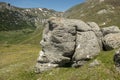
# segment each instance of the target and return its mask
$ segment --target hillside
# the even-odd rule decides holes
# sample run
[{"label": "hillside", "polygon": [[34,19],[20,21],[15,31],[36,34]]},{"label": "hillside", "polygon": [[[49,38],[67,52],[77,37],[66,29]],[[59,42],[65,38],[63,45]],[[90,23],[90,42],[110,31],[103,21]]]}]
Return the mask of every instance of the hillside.
[{"label": "hillside", "polygon": [[64,15],[66,18],[77,19],[81,19],[86,22],[91,21],[95,22],[99,24],[99,26],[104,27],[110,26],[113,25],[120,26],[119,20],[120,16],[120,0],[86,0],[84,3],[76,5],[77,6],[74,6],[65,12]]},{"label": "hillside", "polygon": [[11,4],[3,2],[0,2],[0,44],[10,44],[27,43],[35,43],[39,45],[39,43],[42,33],[44,23],[49,17],[54,16],[60,16],[61,14],[61,12],[58,12],[54,10],[45,8],[21,8],[13,6]]},{"label": "hillside", "polygon": [[[0,2],[0,80],[120,80],[120,74],[117,70],[117,66],[115,64],[114,57],[116,53],[120,54],[120,50],[118,53],[118,48],[120,48],[120,25],[119,21],[120,15],[119,6],[120,0],[86,0],[86,2],[77,5],[73,7],[64,13],[65,18],[61,18],[62,13],[54,10],[43,8],[19,8],[12,5],[8,3]],[[120,69],[120,55],[118,55],[116,59],[118,59],[119,67]],[[53,18],[47,19],[52,16]],[[83,20],[77,20],[81,18]],[[111,25],[117,25],[115,26],[110,26]],[[99,28],[104,27],[106,28]],[[46,22],[46,24],[43,23]],[[105,27],[109,26],[111,27]]]},{"label": "hillside", "polygon": [[[38,36],[42,34],[38,31],[43,30],[41,29],[35,32],[31,36],[30,34],[31,38],[24,39],[26,38],[20,38],[25,40],[20,44],[1,44],[0,49],[0,80],[120,80],[120,76],[119,78],[120,73],[116,71],[116,69],[114,65],[113,58],[115,51],[116,50],[106,51],[102,51],[95,57],[84,64],[85,65],[78,68],[77,68],[63,67],[55,68],[48,71],[44,72],[41,74],[36,74],[35,71],[35,67],[36,61],[38,57],[39,50],[46,50],[42,48],[42,49],[38,46],[36,46],[40,44],[34,44],[35,41],[41,38]],[[56,48],[60,48],[57,50],[61,50],[61,52],[66,51],[64,50],[69,51],[69,49],[67,49],[73,45],[69,45],[69,44],[73,43],[71,42],[67,44],[63,43],[63,45],[67,45],[68,46],[62,46],[66,48],[62,48],[61,41],[65,41],[68,42],[64,39],[70,40],[72,40],[74,37],[70,37],[71,35],[69,35],[71,31],[72,35],[73,36],[74,36],[76,32],[77,31],[72,30],[74,29],[76,30],[76,28],[71,28],[67,21],[63,21],[64,23],[68,25],[64,25],[61,26],[54,24],[48,26],[51,26],[50,30],[52,30],[53,27],[59,26],[59,29],[53,29],[53,31],[57,30],[56,31],[52,37],[53,39],[52,39],[48,37],[44,38],[44,44],[49,43],[47,42],[49,39],[57,42],[53,44],[51,41],[52,45],[51,47],[50,45],[44,46],[49,49],[48,53],[49,52],[55,48],[51,49],[54,44]],[[14,38],[10,40],[14,43],[18,43],[17,41],[21,39],[15,38],[14,40]],[[90,64],[94,62],[98,60],[98,64],[94,63],[96,64],[92,66]],[[72,22],[73,21],[75,21],[75,19],[74,18],[71,22],[71,19],[69,23],[74,26]],[[84,28],[85,25],[83,25],[82,31],[84,30],[85,31],[86,29],[86,27]],[[11,35],[15,35],[13,31],[12,31]],[[83,41],[85,40],[85,43],[89,44],[88,43],[84,38]],[[84,34],[83,36],[84,36],[88,39],[89,39],[88,34],[87,38]],[[9,34],[11,32],[5,31]],[[59,43],[60,41],[60,46],[56,43]],[[59,36],[58,37],[57,39],[55,35]],[[66,27],[67,26],[67,29],[63,29]],[[48,31],[49,34],[52,32]],[[84,23],[79,20],[79,22]],[[82,33],[86,33],[87,32],[81,32]],[[93,42],[92,44],[96,42],[92,41]],[[85,49],[84,47],[83,45],[83,49]],[[55,54],[56,55],[58,52],[55,53]],[[59,59],[58,61],[55,61],[58,63]],[[80,29],[79,31],[81,31],[82,30]],[[59,55],[55,57],[57,57],[60,55],[58,54]],[[59,22],[57,23],[61,24]],[[81,33],[79,32],[78,32],[76,33]],[[92,39],[94,39],[93,36]],[[44,64],[43,61],[42,64]],[[66,32],[65,34],[63,33]],[[69,34],[66,33],[68,32]],[[37,34],[39,35],[34,35]],[[30,43],[32,42],[33,44]],[[26,43],[28,44],[23,44]],[[77,49],[80,50],[82,49]],[[39,54],[42,55],[44,54]],[[45,56],[43,57],[46,58]],[[65,61],[67,60],[62,60]],[[57,20],[59,21],[59,19]],[[94,29],[96,29],[95,27]],[[80,38],[82,38],[81,36]],[[63,39],[61,39],[62,37]],[[81,41],[80,39],[79,41]],[[43,59],[45,60],[47,59]],[[83,58],[82,60],[84,60]],[[4,33],[3,34],[4,36]],[[91,46],[90,47],[91,49]],[[60,49],[61,48],[63,49]]]},{"label": "hillside", "polygon": [[12,5],[8,3],[0,2],[0,31],[4,31],[19,30],[28,28],[33,30],[37,28],[37,26],[38,28],[40,24],[45,22],[46,19],[52,16],[58,16],[59,14],[59,12],[57,12],[51,9],[43,8],[20,8],[13,6]]}]

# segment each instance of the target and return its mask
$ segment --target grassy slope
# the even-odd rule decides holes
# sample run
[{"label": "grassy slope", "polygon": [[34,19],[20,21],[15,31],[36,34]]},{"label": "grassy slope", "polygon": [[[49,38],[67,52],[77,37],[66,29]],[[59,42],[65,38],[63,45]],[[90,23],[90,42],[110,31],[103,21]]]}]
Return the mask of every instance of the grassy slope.
[{"label": "grassy slope", "polygon": [[[118,0],[105,0],[105,2],[101,3],[97,3],[99,2],[96,0],[97,2],[93,1],[89,2],[84,2],[86,3],[79,4],[66,11],[64,15],[65,16],[68,18],[79,19],[81,19],[86,22],[88,21],[92,21],[98,23],[101,27],[105,27],[113,25],[116,25],[120,27],[120,25],[119,21],[120,15],[119,16],[120,12],[120,6],[119,8],[120,4],[120,1]],[[99,10],[104,10],[102,9],[111,10],[109,11],[114,11],[113,13],[101,14],[97,14],[97,12],[101,11]],[[105,21],[106,25],[102,25]]]},{"label": "grassy slope", "polygon": [[[0,80],[120,80],[119,73],[117,72],[116,71],[114,67],[113,58],[114,50],[112,51],[105,52],[101,52],[99,56],[95,58],[97,58],[100,62],[101,60],[101,65],[99,66],[94,67],[90,68],[87,63],[85,66],[76,69],[74,68],[60,68],[54,69],[50,71],[45,72],[42,74],[35,74],[34,71],[34,67],[36,63],[36,58],[37,60],[39,50],[41,49],[39,46],[39,42],[41,38],[42,32],[41,33],[42,29],[40,28],[35,31],[37,32],[32,33],[31,31],[27,30],[12,31],[4,32],[0,32],[0,45],[1,43],[0,50]],[[92,62],[92,60],[89,62],[88,63]]]},{"label": "grassy slope", "polygon": [[36,65],[36,60],[38,56],[38,53],[41,48],[40,49],[39,41],[41,40],[42,34],[42,28],[43,28],[41,24],[41,27],[37,28],[34,32],[29,29],[20,30],[16,31],[1,31],[0,34],[0,80],[36,80],[37,77],[34,76],[36,76],[33,69],[34,69],[35,63]]},{"label": "grassy slope", "polygon": [[31,29],[35,29],[36,27],[33,22],[32,22],[27,19],[30,19],[29,16],[35,17],[33,15],[27,14],[26,16],[26,14],[22,12],[22,9],[13,7],[13,9],[9,9],[11,10],[4,8],[6,9],[2,8],[4,9],[0,9],[0,31],[8,31],[15,30],[19,30],[27,28]]},{"label": "grassy slope", "polygon": [[[37,60],[39,50],[41,49],[39,45],[39,42],[41,38],[42,32],[42,28],[38,28],[35,33],[29,33],[29,31],[21,31],[0,32],[0,40],[2,44],[1,43],[0,50],[0,80],[107,80],[105,79],[112,80],[120,80],[119,73],[115,71],[113,60],[114,50],[112,51],[105,52],[101,52],[99,56],[94,59],[97,59],[102,62],[101,63],[100,66],[98,66],[90,68],[87,63],[84,67],[79,68],[75,69],[76,68],[60,68],[54,69],[50,71],[45,72],[42,74],[35,74],[34,71],[34,67],[36,63],[36,58]],[[92,59],[88,64],[89,63],[93,61]]]},{"label": "grassy slope", "polygon": [[[94,59],[96,59],[102,62],[101,63],[100,66],[93,67],[89,67],[88,64],[80,68],[74,69],[76,68],[57,68],[50,71],[45,72],[41,74],[35,74],[34,71],[34,66],[36,62],[37,56],[38,58],[38,53],[40,49],[41,48],[37,46],[32,44],[32,45],[23,44],[21,45],[14,45],[4,46],[0,46],[0,80],[120,80],[119,73],[117,72],[116,71],[114,67],[113,58],[112,59],[114,51],[115,50],[106,52],[101,52],[99,56]],[[92,60],[89,62],[88,63],[92,62]]]},{"label": "grassy slope", "polygon": [[41,27],[34,31],[33,31],[29,29],[20,30],[16,31],[1,31],[0,34],[0,44],[28,44],[26,43],[33,44],[37,44],[35,45],[39,44],[40,39],[41,41],[42,33],[42,29],[43,31],[42,27],[43,28],[41,24]]},{"label": "grassy slope", "polygon": [[[82,67],[77,69],[73,68],[60,68],[54,69],[50,71],[45,72],[42,74],[35,74],[34,71],[34,67],[36,63],[36,58],[37,60],[39,50],[41,49],[39,43],[39,42],[41,38],[42,32],[41,33],[42,29],[40,28],[35,31],[37,32],[31,33],[29,35],[29,31],[25,32],[24,31],[6,32],[1,32],[1,36],[5,37],[4,38],[0,37],[2,41],[2,43],[8,41],[9,44],[3,43],[5,44],[1,44],[0,49],[0,80],[38,80],[36,79],[41,80],[107,80],[105,79],[114,80],[120,80],[119,73],[117,72],[116,71],[114,67],[113,58],[114,50],[112,51],[105,52],[101,52],[99,56],[94,59],[98,58],[97,59],[102,62],[100,66],[98,66],[90,68],[87,63],[86,65]],[[88,63],[92,62],[92,60],[89,62]],[[26,36],[25,34],[26,32]]]},{"label": "grassy slope", "polygon": [[40,49],[40,48],[35,45],[10,45],[8,46],[0,46],[0,58],[1,56],[0,61],[0,80],[34,80],[32,79],[37,80],[32,76],[35,76],[35,73],[33,73],[34,66],[36,62],[37,56],[38,58],[38,53]]}]

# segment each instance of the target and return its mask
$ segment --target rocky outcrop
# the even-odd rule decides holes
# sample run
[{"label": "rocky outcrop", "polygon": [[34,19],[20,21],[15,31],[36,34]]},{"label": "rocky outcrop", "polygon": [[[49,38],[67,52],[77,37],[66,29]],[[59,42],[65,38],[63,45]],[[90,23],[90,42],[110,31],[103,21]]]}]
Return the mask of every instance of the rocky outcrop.
[{"label": "rocky outcrop", "polygon": [[119,48],[120,46],[120,29],[116,26],[112,26],[110,27],[102,28],[101,30],[103,34],[104,35],[103,40],[104,49],[107,50],[111,50],[117,48]]},{"label": "rocky outcrop", "polygon": [[120,33],[112,34],[112,33],[107,35],[103,38],[103,42],[105,50],[110,50],[120,47]]},{"label": "rocky outcrop", "polygon": [[[103,48],[104,46],[104,49],[109,50],[116,48],[118,48],[120,45],[120,37],[119,28],[115,26],[104,28],[100,29],[98,25],[94,22],[90,22],[86,23],[80,20],[70,19],[66,19],[53,17],[48,20],[45,28],[43,32],[43,37],[41,42],[40,43],[42,47],[42,51],[40,51],[36,66],[36,72],[40,72],[44,71],[57,67],[62,67],[68,65],[72,67],[79,67],[85,64],[88,60],[92,59],[99,54],[99,53]],[[95,61],[95,65],[98,65],[98,62],[96,62]],[[93,67],[94,63],[91,64]]]},{"label": "rocky outcrop", "polygon": [[97,27],[92,25],[90,26],[84,22],[80,20],[68,19],[56,18],[54,17],[49,20],[43,32],[43,37],[41,42],[40,42],[42,46],[42,51],[40,53],[39,57],[37,61],[36,68],[36,72],[40,72],[44,71],[57,67],[61,66],[65,66],[67,64],[71,64],[71,66],[76,67],[83,65],[85,62],[91,59],[97,55],[100,51],[101,48],[100,47],[98,39],[96,35],[98,34],[94,32],[96,31],[100,31],[101,30]]}]

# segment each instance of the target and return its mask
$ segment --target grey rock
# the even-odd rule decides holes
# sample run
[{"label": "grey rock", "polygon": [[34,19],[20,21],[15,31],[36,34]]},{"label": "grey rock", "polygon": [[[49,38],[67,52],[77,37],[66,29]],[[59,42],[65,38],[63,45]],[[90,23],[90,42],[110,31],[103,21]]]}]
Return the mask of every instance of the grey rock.
[{"label": "grey rock", "polygon": [[103,33],[102,33],[100,28],[97,23],[93,22],[87,22],[87,23],[91,28],[91,32],[92,30],[95,34],[99,43],[99,45],[102,51],[103,46],[102,43]]},{"label": "grey rock", "polygon": [[111,50],[117,48],[119,48],[120,46],[120,33],[116,33],[112,34],[112,33],[107,35],[103,38],[103,42],[105,50]]},{"label": "grey rock", "polygon": [[[61,19],[51,18],[53,19],[48,21],[48,25],[46,25],[46,26],[43,33],[43,38],[41,42],[40,43],[42,46],[42,51],[40,53],[39,57],[37,61],[36,68],[39,68],[37,69],[36,70],[44,71],[54,68],[54,67],[63,66],[67,63],[69,63],[72,55],[73,55],[75,47],[75,41],[76,27],[70,25],[70,23],[67,24],[63,22],[59,22],[60,20]],[[64,21],[63,18],[62,21]],[[48,65],[49,63],[50,65],[50,66]]]},{"label": "grey rock", "polygon": [[102,32],[104,36],[111,33],[120,33],[120,29],[116,26],[109,26],[111,27],[106,27],[101,29]]},{"label": "grey rock", "polygon": [[49,63],[49,62],[54,64],[58,64],[61,65],[67,62],[69,62],[70,59],[67,57],[65,57],[60,54],[48,52],[47,51],[45,52],[41,51],[40,54],[40,55],[37,61],[43,63]]},{"label": "grey rock", "polygon": [[81,20],[71,19],[67,19],[67,22],[64,23],[69,24],[76,27],[76,30],[81,32],[90,31],[91,29],[91,27],[83,21]]},{"label": "grey rock", "polygon": [[77,46],[75,50],[75,52],[73,56],[73,60],[77,61],[85,59],[90,59],[97,55],[98,55],[99,51],[100,53],[100,48],[99,44],[97,40],[97,38],[94,32],[90,31],[86,32],[79,32],[77,33],[76,46]]},{"label": "grey rock", "polygon": [[90,31],[91,30],[90,26],[88,26],[85,22],[81,21],[77,22],[76,26],[77,24],[77,31],[83,32],[86,31]]},{"label": "grey rock", "polygon": [[77,68],[82,66],[88,61],[84,60],[80,60],[82,61],[74,61],[72,65],[72,67]]},{"label": "grey rock", "polygon": [[92,31],[100,31],[100,28],[97,23],[93,22],[87,22],[87,23],[91,28]]},{"label": "grey rock", "polygon": [[120,74],[120,67],[115,67],[117,72],[119,72]]},{"label": "grey rock", "polygon": [[101,50],[103,50],[103,42],[102,44],[103,37],[103,33],[100,31],[94,31],[95,34],[97,38],[97,40],[99,44]]},{"label": "grey rock", "polygon": [[40,43],[42,47],[42,51],[40,51],[40,54],[37,61],[36,68],[36,72],[40,72],[44,71],[49,70],[56,67],[65,66],[66,64],[73,63],[72,66],[73,67],[79,67],[85,64],[88,60],[93,58],[95,56],[100,52],[100,47],[99,39],[101,39],[101,35],[100,30],[97,25],[98,24],[92,23],[93,26],[91,28],[89,25],[82,21],[81,20],[69,19],[58,18],[52,17],[53,18],[49,19],[43,32],[43,37]]},{"label": "grey rock", "polygon": [[41,62],[41,64],[37,63],[35,67],[35,73],[40,73],[44,71],[51,70],[53,68],[59,67],[58,66],[58,64],[46,63],[42,64]]},{"label": "grey rock", "polygon": [[88,65],[91,67],[99,66],[100,65],[100,61],[99,61],[96,59],[91,63]]},{"label": "grey rock", "polygon": [[116,51],[114,56],[113,59],[114,62],[117,70],[118,71],[120,72],[120,49]]}]

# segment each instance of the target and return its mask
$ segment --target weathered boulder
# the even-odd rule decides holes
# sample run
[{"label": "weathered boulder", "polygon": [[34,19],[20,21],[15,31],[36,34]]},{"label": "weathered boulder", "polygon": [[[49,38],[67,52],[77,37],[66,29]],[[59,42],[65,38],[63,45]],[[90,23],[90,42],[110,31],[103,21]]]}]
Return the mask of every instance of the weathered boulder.
[{"label": "weathered boulder", "polygon": [[[84,60],[84,61],[87,60],[91,59],[97,55],[98,55],[98,54],[100,51],[100,47],[96,36],[94,32],[90,31],[86,32],[79,32],[77,33],[76,46],[75,52],[73,56],[73,61],[79,61],[80,62]],[[81,66],[81,63],[80,64]]]},{"label": "weathered boulder", "polygon": [[105,51],[106,50],[110,50],[120,47],[120,33],[116,33],[112,34],[113,33],[109,34],[108,33],[105,37],[104,35],[103,41]]},{"label": "weathered boulder", "polygon": [[106,27],[101,29],[102,32],[104,36],[111,33],[120,33],[120,29],[116,26],[109,26],[111,27]]},{"label": "weathered boulder", "polygon": [[75,45],[75,41],[76,35],[75,37],[76,32],[76,28],[73,26],[66,24],[63,23],[65,22],[60,22],[55,19],[56,20],[48,21],[48,24],[44,30],[43,34],[43,38],[41,42],[40,42],[42,46],[42,52],[41,50],[40,55],[37,61],[36,70],[38,70],[37,72],[45,71],[46,70],[51,69],[51,68],[65,65],[65,64],[70,62],[71,57],[74,53]]},{"label": "weathered boulder", "polygon": [[67,64],[72,63],[73,65],[71,66],[76,67],[77,67],[81,65],[84,65],[88,59],[90,59],[96,56],[100,51],[100,46],[101,48],[98,37],[99,38],[101,39],[101,35],[100,30],[97,25],[97,28],[95,24],[95,26],[90,26],[84,22],[80,20],[71,19],[55,18],[51,18],[46,25],[46,26],[43,32],[43,37],[40,43],[42,47],[42,51],[40,51],[40,54],[37,61],[36,68],[36,73],[44,71],[57,67],[61,66],[65,66]]}]

